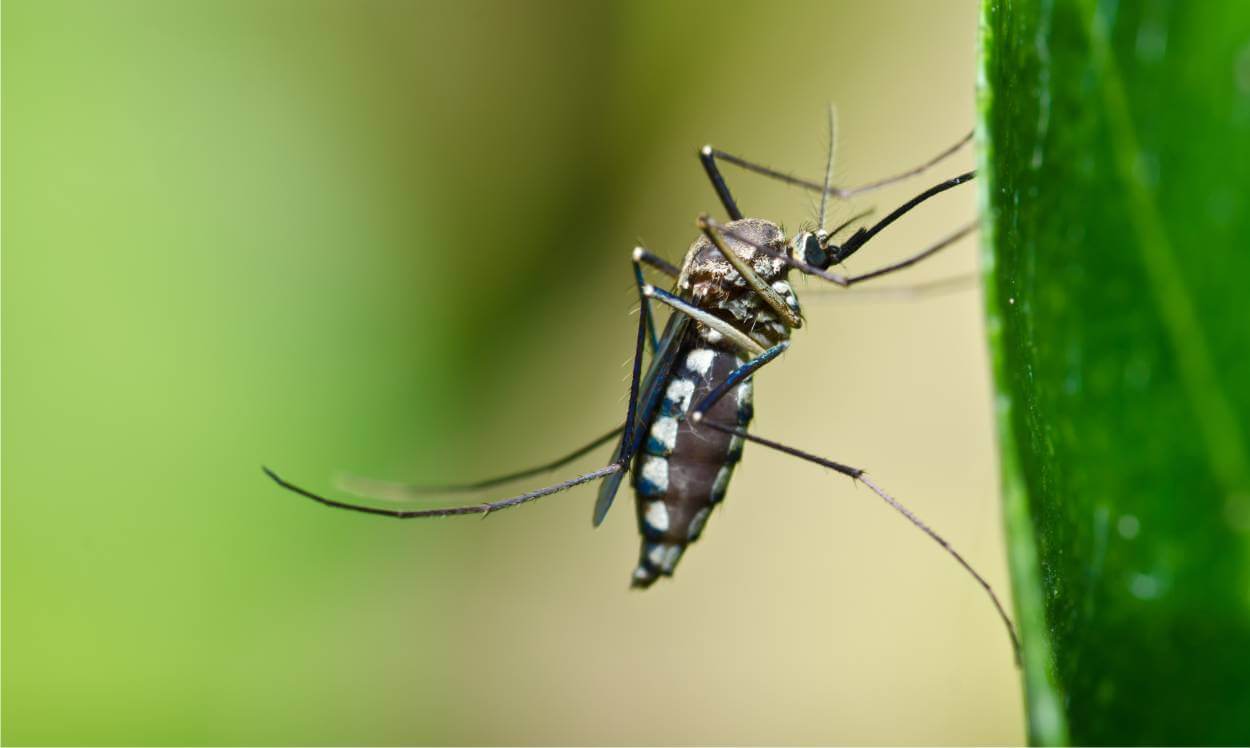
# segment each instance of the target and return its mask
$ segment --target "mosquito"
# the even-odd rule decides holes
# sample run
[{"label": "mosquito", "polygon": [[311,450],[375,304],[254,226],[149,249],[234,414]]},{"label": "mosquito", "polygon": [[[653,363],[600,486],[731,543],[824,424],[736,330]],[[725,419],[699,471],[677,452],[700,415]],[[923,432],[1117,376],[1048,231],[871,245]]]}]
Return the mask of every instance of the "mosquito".
[{"label": "mosquito", "polygon": [[[641,547],[630,585],[642,589],[673,573],[685,550],[701,536],[712,510],[723,500],[746,441],[831,469],[862,484],[944,549],[983,589],[1006,628],[1018,663],[1020,646],[1014,624],[990,584],[946,540],[870,478],[865,471],[747,432],[753,413],[754,374],[788,350],[792,331],[804,325],[799,300],[787,277],[792,270],[846,288],[901,271],[931,257],[976,229],[975,220],[903,260],[858,275],[831,272],[894,222],[929,199],[975,178],[972,170],[929,187],[870,225],[859,225],[840,243],[834,239],[868,214],[860,214],[828,231],[825,227],[830,199],[848,199],[924,173],[972,141],[971,133],[919,167],[850,189],[832,185],[834,118],[831,107],[829,154],[821,183],[802,179],[705,145],[698,157],[729,220],[723,223],[704,213],[695,221],[699,234],[677,267],[642,247],[634,248],[631,259],[640,305],[625,423],[572,452],[547,464],[473,483],[438,486],[408,486],[371,481],[356,484],[375,489],[397,489],[406,494],[479,490],[555,470],[615,439],[612,460],[599,469],[511,497],[483,503],[422,509],[383,508],[326,497],[289,482],[267,467],[263,471],[281,487],[330,507],[402,519],[493,514],[584,484],[600,481],[592,524],[602,524],[626,475],[631,475]],[[743,215],[721,172],[720,162],[821,195],[817,227],[789,238],[775,222]],[[659,333],[651,310],[654,302],[672,309]],[[645,269],[668,278],[668,291],[648,281]],[[649,366],[643,370],[644,353],[650,351]]]}]

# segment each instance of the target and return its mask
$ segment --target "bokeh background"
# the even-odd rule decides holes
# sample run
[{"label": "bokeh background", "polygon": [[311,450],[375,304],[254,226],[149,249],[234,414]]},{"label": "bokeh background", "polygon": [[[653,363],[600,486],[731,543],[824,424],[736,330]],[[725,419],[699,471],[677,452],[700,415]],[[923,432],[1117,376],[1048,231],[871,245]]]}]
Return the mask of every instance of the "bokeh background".
[{"label": "bokeh background", "polygon": [[[723,508],[673,578],[642,594],[626,589],[639,542],[628,496],[598,531],[590,528],[590,487],[489,518],[405,523],[327,510],[281,491],[260,474],[262,462],[328,493],[340,472],[437,481],[482,477],[553,457],[606,430],[621,417],[636,317],[628,254],[638,240],[675,262],[693,238],[696,213],[719,208],[694,155],[705,142],[815,177],[824,163],[826,102],[839,104],[838,183],[863,182],[922,162],[973,128],[976,2],[615,3],[77,2],[10,0],[3,5],[3,742],[8,744],[801,743],[1015,743],[1023,737],[1018,683],[1007,641],[980,589],[932,543],[866,491],[829,472],[750,446]],[[1006,591],[979,291],[908,300],[799,282],[808,321],[789,354],[758,377],[756,432],[868,469]],[[976,216],[974,187],[949,193],[885,233],[849,265],[861,271],[914,251]],[[737,171],[729,175],[742,207],[792,228],[816,216],[811,196]],[[911,284],[975,270],[975,238],[882,286]],[[967,151],[926,177],[834,211],[891,205],[973,163]]]}]

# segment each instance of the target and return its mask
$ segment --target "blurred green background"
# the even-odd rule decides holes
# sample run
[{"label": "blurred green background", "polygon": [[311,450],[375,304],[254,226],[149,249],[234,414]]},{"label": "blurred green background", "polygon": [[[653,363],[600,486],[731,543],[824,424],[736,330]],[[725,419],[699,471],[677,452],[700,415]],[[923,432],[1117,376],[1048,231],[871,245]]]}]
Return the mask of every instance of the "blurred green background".
[{"label": "blurred green background", "polygon": [[[726,503],[674,578],[641,595],[626,590],[638,543],[629,500],[593,532],[589,487],[491,518],[404,523],[326,510],[281,491],[259,473],[262,462],[329,493],[341,471],[399,479],[454,480],[511,470],[571,449],[621,418],[635,321],[628,252],[639,240],[675,262],[693,238],[696,213],[719,208],[694,155],[705,142],[813,176],[824,164],[826,102],[839,104],[838,182],[863,182],[922,162],[972,129],[977,3],[795,3],[736,8],[720,3],[9,2],[3,4],[3,739],[5,743],[1013,743],[1023,738],[1017,678],[1000,625],[978,587],[929,540],[849,481],[775,453],[749,448]],[[950,539],[1006,594],[985,356],[976,290],[910,302],[826,295],[821,284],[799,281],[808,320],[787,357],[759,377],[756,431],[864,468]],[[912,252],[975,216],[973,190],[952,192],[887,232],[849,266],[861,271]],[[795,226],[816,216],[810,196],[736,171],[728,176],[745,211]],[[971,272],[976,264],[973,238],[885,286]],[[834,212],[891,205],[973,163],[967,151],[932,175]]]}]

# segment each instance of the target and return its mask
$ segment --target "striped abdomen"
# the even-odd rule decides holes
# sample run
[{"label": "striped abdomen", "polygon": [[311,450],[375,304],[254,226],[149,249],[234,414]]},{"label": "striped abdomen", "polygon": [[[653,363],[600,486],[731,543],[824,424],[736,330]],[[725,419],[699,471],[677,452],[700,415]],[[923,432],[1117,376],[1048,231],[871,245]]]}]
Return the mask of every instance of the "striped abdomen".
[{"label": "striped abdomen", "polygon": [[[643,538],[639,563],[633,574],[633,587],[648,587],[660,576],[670,576],[687,545],[697,540],[713,507],[723,499],[733,470],[741,455],[742,439],[707,428],[696,430],[688,419],[679,419],[745,361],[732,352],[711,347],[697,335],[691,335],[683,345],[659,406],[649,421],[650,429],[635,463],[633,475],[639,525]],[[748,379],[726,394],[704,416],[709,421],[746,428],[752,417],[752,381]]]}]

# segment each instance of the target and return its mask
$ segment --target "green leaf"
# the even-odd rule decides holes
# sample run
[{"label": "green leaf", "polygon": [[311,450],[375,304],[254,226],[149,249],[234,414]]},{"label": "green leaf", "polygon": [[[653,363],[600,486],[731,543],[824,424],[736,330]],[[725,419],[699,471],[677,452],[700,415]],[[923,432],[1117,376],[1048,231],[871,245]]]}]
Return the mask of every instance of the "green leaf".
[{"label": "green leaf", "polygon": [[1017,614],[1024,641],[1024,681],[1033,743],[1250,743],[1250,293],[1250,45],[1250,5],[1241,0],[1102,2],[1075,0],[985,1],[980,129],[988,322],[997,384],[1005,510]]}]

